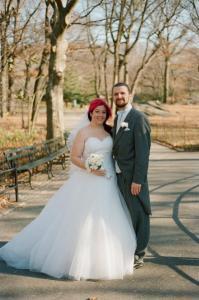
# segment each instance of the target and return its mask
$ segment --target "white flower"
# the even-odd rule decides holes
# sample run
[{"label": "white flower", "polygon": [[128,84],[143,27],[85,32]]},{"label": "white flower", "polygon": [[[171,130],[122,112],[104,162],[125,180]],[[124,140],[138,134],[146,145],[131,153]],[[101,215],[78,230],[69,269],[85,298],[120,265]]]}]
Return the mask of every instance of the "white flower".
[{"label": "white flower", "polygon": [[128,122],[121,122],[121,125],[119,125],[123,128],[128,128]]},{"label": "white flower", "polygon": [[90,154],[90,156],[86,159],[85,164],[87,171],[90,172],[92,170],[98,170],[102,167],[103,163],[104,157],[102,154],[92,153],[94,154]]}]

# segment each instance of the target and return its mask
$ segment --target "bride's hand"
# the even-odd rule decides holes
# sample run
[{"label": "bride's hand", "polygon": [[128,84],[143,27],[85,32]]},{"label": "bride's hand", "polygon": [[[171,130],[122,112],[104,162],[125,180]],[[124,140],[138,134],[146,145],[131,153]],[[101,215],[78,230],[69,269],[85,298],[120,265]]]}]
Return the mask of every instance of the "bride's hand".
[{"label": "bride's hand", "polygon": [[99,176],[105,176],[106,174],[106,170],[105,169],[101,169],[97,170],[92,169],[91,172],[93,174]]}]

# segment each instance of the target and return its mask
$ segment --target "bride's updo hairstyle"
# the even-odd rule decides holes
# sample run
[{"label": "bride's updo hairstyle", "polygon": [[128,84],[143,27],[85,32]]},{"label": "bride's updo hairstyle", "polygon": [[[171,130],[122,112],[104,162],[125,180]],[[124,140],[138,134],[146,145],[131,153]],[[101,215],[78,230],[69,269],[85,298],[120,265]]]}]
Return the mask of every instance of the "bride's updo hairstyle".
[{"label": "bride's updo hairstyle", "polygon": [[106,118],[105,122],[106,122],[108,118],[112,115],[111,109],[105,101],[106,100],[99,98],[95,98],[97,99],[92,100],[90,103],[88,111],[88,118],[91,122],[91,113],[99,106],[104,106],[106,110]]},{"label": "bride's updo hairstyle", "polygon": [[111,134],[111,130],[112,128],[111,126],[106,124],[106,122],[108,119],[108,118],[112,116],[111,108],[108,105],[105,100],[100,98],[95,98],[97,99],[93,99],[90,103],[88,111],[88,118],[91,122],[91,113],[99,106],[104,106],[106,110],[106,118],[103,125],[105,130],[110,134]]}]

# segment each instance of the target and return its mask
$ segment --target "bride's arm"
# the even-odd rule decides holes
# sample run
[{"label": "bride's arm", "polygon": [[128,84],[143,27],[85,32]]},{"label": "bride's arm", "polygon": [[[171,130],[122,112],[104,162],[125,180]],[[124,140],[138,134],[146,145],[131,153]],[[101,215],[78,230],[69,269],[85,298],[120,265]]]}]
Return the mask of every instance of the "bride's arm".
[{"label": "bride's arm", "polygon": [[86,169],[85,164],[86,163],[82,160],[83,150],[84,152],[85,140],[85,136],[82,132],[81,129],[80,131],[77,135],[73,143],[73,145],[71,151],[71,160],[73,164],[83,169]]}]

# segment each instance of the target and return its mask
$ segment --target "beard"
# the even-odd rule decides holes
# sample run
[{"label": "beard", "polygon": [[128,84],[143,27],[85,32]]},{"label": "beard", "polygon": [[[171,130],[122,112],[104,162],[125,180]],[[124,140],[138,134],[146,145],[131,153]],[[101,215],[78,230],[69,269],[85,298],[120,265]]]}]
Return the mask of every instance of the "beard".
[{"label": "beard", "polygon": [[125,101],[121,103],[117,103],[117,100],[116,102],[116,107],[118,108],[122,108],[127,107],[125,106],[129,103]]}]

